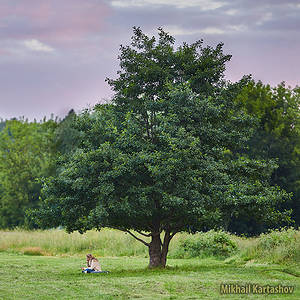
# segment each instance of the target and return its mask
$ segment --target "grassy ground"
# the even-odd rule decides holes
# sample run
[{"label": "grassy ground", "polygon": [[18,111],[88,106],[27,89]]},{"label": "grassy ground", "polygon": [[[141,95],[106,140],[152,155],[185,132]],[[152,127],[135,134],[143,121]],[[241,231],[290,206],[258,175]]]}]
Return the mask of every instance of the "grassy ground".
[{"label": "grassy ground", "polygon": [[[112,272],[108,274],[81,274],[80,267],[85,263],[85,257],[72,257],[32,256],[13,253],[0,252],[0,299],[132,299],[136,298],[145,299],[282,299],[300,299],[300,272],[293,267],[274,265],[262,265],[249,262],[245,264],[227,264],[223,261],[211,259],[169,259],[167,270],[147,270],[148,259],[140,257],[105,257],[101,259],[102,268]],[[258,295],[254,294],[244,295],[220,295],[219,289],[221,283],[229,283],[244,284],[249,283],[263,285],[295,285],[295,292],[291,295]]]}]

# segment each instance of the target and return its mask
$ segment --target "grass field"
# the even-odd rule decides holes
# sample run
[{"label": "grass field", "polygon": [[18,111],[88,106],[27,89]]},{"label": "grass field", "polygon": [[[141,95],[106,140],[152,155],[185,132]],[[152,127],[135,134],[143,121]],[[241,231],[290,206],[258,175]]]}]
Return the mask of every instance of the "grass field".
[{"label": "grass field", "polygon": [[[148,259],[139,257],[105,257],[100,259],[103,269],[110,270],[110,274],[82,274],[80,268],[85,263],[85,257],[71,257],[31,256],[0,252],[0,299],[136,299],[265,299],[300,299],[300,272],[290,267],[275,265],[262,265],[249,262],[245,264],[227,264],[223,261],[212,259],[168,259],[168,269],[162,270],[147,270]],[[219,290],[221,283],[272,285],[291,285],[295,287],[294,293],[287,295],[259,295],[255,294],[243,295],[221,295]]]},{"label": "grass field", "polygon": [[[100,232],[90,231],[83,235],[76,233],[68,234],[62,230],[30,231],[19,230],[9,231],[0,231],[0,299],[146,299],[300,299],[300,230],[286,229],[273,231],[255,238],[244,238],[226,233],[215,232],[199,233],[195,235],[190,235],[183,233],[178,234],[171,243],[166,269],[151,270],[147,269],[149,259],[146,247],[131,237],[116,230],[105,229]],[[294,286],[294,294],[278,295],[260,295],[251,293],[247,295],[220,295],[220,287],[222,283],[243,285],[250,284],[277,286]],[[80,269],[85,263],[85,254],[90,252],[99,257],[103,269],[111,272],[108,274],[82,274]],[[223,238],[232,240],[236,246],[233,251],[227,251],[225,256],[221,255],[227,248]],[[195,259],[193,254],[198,255]]]}]

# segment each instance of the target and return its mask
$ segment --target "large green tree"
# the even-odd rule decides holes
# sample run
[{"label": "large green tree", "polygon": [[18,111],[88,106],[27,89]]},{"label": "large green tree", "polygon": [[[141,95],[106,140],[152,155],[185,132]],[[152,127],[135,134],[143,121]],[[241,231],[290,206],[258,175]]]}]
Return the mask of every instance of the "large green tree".
[{"label": "large green tree", "polygon": [[238,154],[243,148],[252,131],[253,119],[241,111],[235,109],[233,99],[236,95],[236,86],[227,86],[223,79],[225,63],[230,57],[223,54],[221,44],[215,48],[202,46],[202,41],[174,49],[174,39],[160,28],[158,40],[145,36],[139,28],[135,28],[131,46],[121,48],[119,78],[109,81],[116,92],[112,105],[98,105],[91,111],[86,111],[74,119],[73,127],[79,132],[77,150],[61,157],[56,177],[48,180],[44,187],[44,204],[40,210],[35,212],[36,219],[44,226],[62,225],[70,232],[77,230],[83,232],[92,228],[100,229],[105,226],[120,229],[130,234],[149,248],[150,267],[165,266],[170,241],[177,232],[204,230],[228,223],[228,218],[245,210],[268,222],[281,220],[284,216],[273,209],[287,194],[269,185],[269,177],[275,167],[274,163],[242,157]]},{"label": "large green tree", "polygon": [[[22,120],[9,120],[5,122],[5,126],[0,133],[0,228],[11,228],[24,225],[25,221],[25,211],[30,208],[37,207],[41,188],[40,178],[44,176],[49,176],[54,170],[54,146],[53,139],[56,123],[52,120],[41,123],[33,122],[29,122]],[[26,224],[30,226],[34,224]]]}]

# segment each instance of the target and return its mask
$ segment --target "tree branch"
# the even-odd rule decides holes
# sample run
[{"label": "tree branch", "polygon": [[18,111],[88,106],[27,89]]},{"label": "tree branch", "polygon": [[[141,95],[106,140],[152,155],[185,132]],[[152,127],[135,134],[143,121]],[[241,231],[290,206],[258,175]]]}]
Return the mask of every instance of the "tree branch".
[{"label": "tree branch", "polygon": [[149,243],[148,243],[134,235],[133,233],[128,230],[122,230],[128,233],[136,239],[141,242],[145,245],[149,247]]},{"label": "tree branch", "polygon": [[164,240],[163,238],[163,243],[161,243],[162,249],[162,256],[165,256],[166,257],[168,250],[169,244],[171,239],[170,234],[171,233],[167,230],[165,233]]},{"label": "tree branch", "polygon": [[146,234],[141,232],[137,230],[135,230],[136,232],[146,237],[150,237],[153,235],[149,234]]},{"label": "tree branch", "polygon": [[176,233],[177,233],[179,232],[175,230],[170,236],[170,240],[173,238]]}]

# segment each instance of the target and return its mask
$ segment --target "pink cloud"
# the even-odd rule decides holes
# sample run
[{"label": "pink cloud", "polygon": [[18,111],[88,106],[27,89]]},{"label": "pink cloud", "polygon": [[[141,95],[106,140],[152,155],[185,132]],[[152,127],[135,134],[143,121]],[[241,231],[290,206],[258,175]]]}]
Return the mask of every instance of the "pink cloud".
[{"label": "pink cloud", "polygon": [[13,54],[8,50],[6,49],[0,49],[0,57],[3,56],[9,56]]},{"label": "pink cloud", "polygon": [[9,0],[1,0],[0,9],[0,27],[6,28],[4,34],[7,38],[22,39],[34,38],[53,43],[65,45],[76,43],[94,34],[103,32],[105,28],[105,18],[110,14],[110,10],[108,6],[104,1],[90,0],[50,0],[29,0],[25,1]]}]

